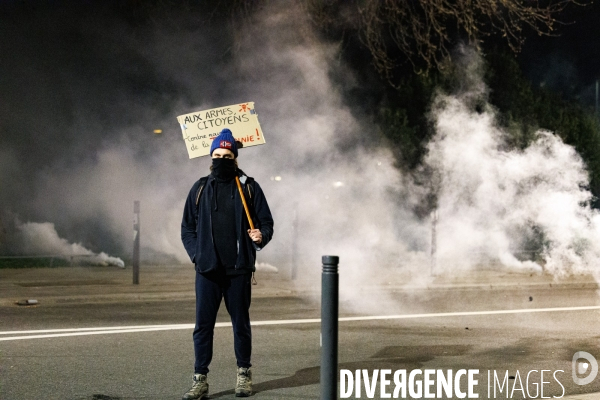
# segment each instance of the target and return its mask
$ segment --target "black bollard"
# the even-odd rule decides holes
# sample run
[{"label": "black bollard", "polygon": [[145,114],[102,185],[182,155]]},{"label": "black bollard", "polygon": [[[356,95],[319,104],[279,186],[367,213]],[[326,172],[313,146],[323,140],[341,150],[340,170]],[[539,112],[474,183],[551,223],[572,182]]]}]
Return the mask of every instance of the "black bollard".
[{"label": "black bollard", "polygon": [[134,201],[134,222],[133,226],[134,230],[134,236],[133,259],[132,261],[133,265],[133,284],[139,284],[139,275],[140,253],[140,201]]},{"label": "black bollard", "polygon": [[321,319],[321,368],[320,372],[321,394],[321,400],[333,400],[337,398],[337,392],[338,346],[338,314],[339,292],[338,293],[339,281],[338,268],[339,260],[339,256],[322,256],[322,296]]},{"label": "black bollard", "polygon": [[298,237],[298,204],[297,201],[294,205],[292,225],[292,246],[291,253],[292,251],[291,258],[291,279],[296,281],[297,275],[297,251],[298,245],[297,247]]}]

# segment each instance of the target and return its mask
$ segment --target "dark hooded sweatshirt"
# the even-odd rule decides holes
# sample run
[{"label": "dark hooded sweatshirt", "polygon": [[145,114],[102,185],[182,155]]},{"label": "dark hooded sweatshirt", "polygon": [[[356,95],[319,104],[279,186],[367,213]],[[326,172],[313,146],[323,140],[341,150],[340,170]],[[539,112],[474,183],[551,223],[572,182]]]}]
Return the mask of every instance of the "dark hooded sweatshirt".
[{"label": "dark hooded sweatshirt", "polygon": [[[274,222],[266,199],[259,184],[239,171],[240,179],[244,182],[242,186],[255,228],[260,229],[263,241],[259,244],[253,243],[246,231],[250,228],[234,178],[230,181],[232,186],[218,182],[212,175],[208,176],[200,197],[197,201],[201,180],[197,181],[192,187],[188,195],[184,209],[181,227],[181,235],[183,244],[191,260],[195,265],[196,271],[204,273],[216,270],[221,265],[227,266],[227,274],[235,274],[255,271],[256,251],[262,249],[272,239]],[[232,243],[232,233],[235,240],[235,250]],[[224,207],[228,209],[226,213]]]},{"label": "dark hooded sweatshirt", "polygon": [[236,184],[234,179],[224,180],[216,178],[214,186],[215,191],[213,197],[211,208],[212,233],[215,247],[220,264],[226,268],[228,274],[235,274],[235,267],[237,259],[237,239],[235,213],[235,197]]}]

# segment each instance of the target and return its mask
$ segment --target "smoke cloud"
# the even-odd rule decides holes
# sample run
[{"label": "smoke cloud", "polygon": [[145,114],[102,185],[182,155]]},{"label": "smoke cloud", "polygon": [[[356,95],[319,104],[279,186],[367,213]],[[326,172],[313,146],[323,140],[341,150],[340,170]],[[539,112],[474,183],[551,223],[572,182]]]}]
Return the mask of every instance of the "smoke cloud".
[{"label": "smoke cloud", "polygon": [[[441,269],[450,270],[497,264],[510,268],[545,271],[561,277],[574,273],[594,272],[593,267],[598,258],[597,238],[600,231],[598,224],[598,212],[589,206],[593,196],[588,189],[588,176],[584,163],[574,148],[563,143],[560,138],[547,131],[538,130],[535,140],[524,150],[512,149],[506,145],[509,135],[497,123],[494,110],[486,104],[481,112],[472,104],[485,101],[486,92],[477,68],[473,68],[470,74],[473,83],[465,86],[465,91],[452,96],[439,94],[432,105],[432,117],[436,133],[429,145],[425,162],[434,172],[437,189],[439,221],[438,226],[438,262]],[[464,62],[475,67],[481,62],[478,56],[465,50]]]},{"label": "smoke cloud", "polygon": [[52,223],[37,223],[29,222],[17,225],[18,233],[16,238],[21,247],[22,253],[34,255],[61,255],[81,258],[80,262],[87,264],[107,266],[113,266],[124,267],[124,262],[119,258],[110,256],[103,252],[97,254],[87,249],[78,243],[70,243],[66,240],[59,237]]}]

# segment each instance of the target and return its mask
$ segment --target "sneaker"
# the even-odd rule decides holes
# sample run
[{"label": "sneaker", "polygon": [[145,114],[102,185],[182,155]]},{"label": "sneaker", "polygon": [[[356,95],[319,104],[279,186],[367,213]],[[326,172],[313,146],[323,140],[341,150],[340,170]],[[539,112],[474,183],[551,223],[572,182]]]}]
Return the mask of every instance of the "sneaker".
[{"label": "sneaker", "polygon": [[201,374],[193,374],[193,384],[191,389],[183,395],[182,400],[196,400],[204,398],[208,393],[209,386],[207,382],[207,375]]},{"label": "sneaker", "polygon": [[249,397],[252,393],[252,371],[248,368],[239,367],[237,370],[237,379],[235,391],[235,397]]}]

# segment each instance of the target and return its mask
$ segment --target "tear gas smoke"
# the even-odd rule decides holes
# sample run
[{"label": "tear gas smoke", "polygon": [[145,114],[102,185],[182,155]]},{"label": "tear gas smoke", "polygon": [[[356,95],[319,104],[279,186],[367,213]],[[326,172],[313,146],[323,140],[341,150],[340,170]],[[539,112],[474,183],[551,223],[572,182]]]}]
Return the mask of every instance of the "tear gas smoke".
[{"label": "tear gas smoke", "polygon": [[86,248],[81,243],[70,243],[62,237],[61,239],[55,229],[54,224],[48,222],[44,223],[39,223],[31,222],[23,223],[16,219],[10,224],[4,222],[3,231],[4,235],[11,236],[7,239],[6,248],[15,254],[24,254],[30,256],[63,256],[66,258],[76,258],[79,263],[90,265],[111,266],[124,267],[124,262],[119,258],[110,256],[103,252],[97,254]]},{"label": "tear gas smoke", "polygon": [[[452,270],[497,263],[509,268],[544,270],[560,277],[573,273],[593,272],[593,266],[598,257],[597,239],[600,232],[598,212],[590,208],[591,194],[587,189],[588,177],[583,160],[572,147],[564,144],[559,137],[541,129],[532,144],[522,150],[507,148],[508,133],[498,126],[493,109],[487,105],[481,113],[471,104],[485,101],[485,91],[478,68],[472,68],[471,77],[473,84],[467,84],[462,92],[454,96],[439,95],[433,103],[432,112],[436,133],[429,145],[425,164],[435,171],[439,214],[438,233],[438,259],[441,269]],[[472,66],[480,64],[479,56],[469,50],[464,50],[464,62]],[[523,260],[536,254],[537,260]]]}]

